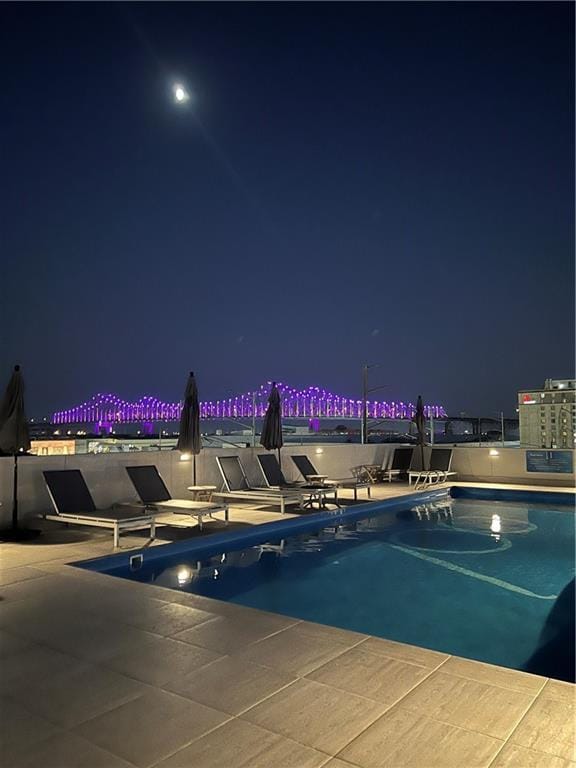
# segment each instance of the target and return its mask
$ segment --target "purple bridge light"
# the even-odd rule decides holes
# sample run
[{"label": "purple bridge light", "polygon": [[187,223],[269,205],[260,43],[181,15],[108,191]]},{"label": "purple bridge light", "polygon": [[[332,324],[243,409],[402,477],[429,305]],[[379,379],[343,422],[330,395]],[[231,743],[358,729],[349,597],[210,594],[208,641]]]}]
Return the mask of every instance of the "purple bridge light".
[{"label": "purple bridge light", "polygon": [[[91,423],[110,426],[116,424],[141,422],[145,424],[157,421],[179,421],[182,403],[165,402],[153,397],[145,396],[134,402],[124,400],[113,394],[97,394],[85,403],[67,410],[55,412],[52,417],[53,424],[74,424]],[[300,390],[278,383],[282,398],[282,410],[284,418],[331,419],[360,419],[362,415],[362,400],[347,398],[317,387],[310,387]],[[257,390],[223,400],[200,402],[201,417],[205,419],[243,419],[265,416],[271,382],[260,385]],[[415,404],[411,402],[377,401],[372,400],[367,402],[368,417],[376,419],[411,419],[415,411]],[[439,418],[447,415],[443,407],[439,405],[425,405],[426,416]]]}]

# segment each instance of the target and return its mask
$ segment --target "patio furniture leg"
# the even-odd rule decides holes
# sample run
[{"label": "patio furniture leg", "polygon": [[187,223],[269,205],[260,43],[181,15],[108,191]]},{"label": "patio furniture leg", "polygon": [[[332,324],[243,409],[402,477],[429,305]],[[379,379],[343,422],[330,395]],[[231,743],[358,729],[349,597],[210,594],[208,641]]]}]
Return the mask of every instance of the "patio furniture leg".
[{"label": "patio furniture leg", "polygon": [[114,548],[118,548],[119,546],[119,527],[117,523],[113,527],[114,545],[113,543]]},{"label": "patio furniture leg", "polygon": [[156,527],[155,520],[154,517],[151,521],[150,528],[150,536],[152,540],[155,538],[155,531]]}]

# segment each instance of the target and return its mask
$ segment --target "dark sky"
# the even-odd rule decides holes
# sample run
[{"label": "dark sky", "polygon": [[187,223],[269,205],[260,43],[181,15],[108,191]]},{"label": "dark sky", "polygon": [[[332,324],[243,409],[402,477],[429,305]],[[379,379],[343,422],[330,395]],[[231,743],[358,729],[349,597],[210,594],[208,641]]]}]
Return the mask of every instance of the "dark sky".
[{"label": "dark sky", "polygon": [[[513,413],[517,390],[542,384],[545,378],[573,376],[574,340],[574,158],[573,3],[467,3],[1,4],[1,166],[0,377],[7,379],[13,362],[22,362],[28,386],[28,412],[35,416],[82,402],[97,391],[111,391],[130,399],[146,393],[178,401],[189,369],[195,369],[203,399],[230,396],[273,378],[296,386],[319,385],[348,396],[359,396],[361,363],[379,363],[370,383],[390,385],[379,396],[443,403],[451,413]],[[184,82],[195,96],[185,110],[172,104],[170,88],[175,79]]]}]

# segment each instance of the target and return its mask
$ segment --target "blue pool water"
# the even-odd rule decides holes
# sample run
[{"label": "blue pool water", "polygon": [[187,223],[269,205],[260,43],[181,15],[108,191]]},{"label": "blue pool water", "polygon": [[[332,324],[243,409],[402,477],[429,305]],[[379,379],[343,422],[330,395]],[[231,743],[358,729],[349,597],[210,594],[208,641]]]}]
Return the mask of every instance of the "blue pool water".
[{"label": "blue pool water", "polygon": [[365,506],[370,516],[353,520],[340,515],[323,515],[316,528],[293,535],[275,533],[273,539],[242,547],[241,540],[226,546],[223,536],[216,550],[205,541],[187,550],[180,545],[166,547],[167,555],[146,559],[135,572],[111,558],[101,569],[118,576],[148,582],[329,625],[362,632],[517,669],[523,669],[562,679],[574,679],[574,516],[567,504],[482,500],[437,495],[418,504],[384,506],[378,514]]}]

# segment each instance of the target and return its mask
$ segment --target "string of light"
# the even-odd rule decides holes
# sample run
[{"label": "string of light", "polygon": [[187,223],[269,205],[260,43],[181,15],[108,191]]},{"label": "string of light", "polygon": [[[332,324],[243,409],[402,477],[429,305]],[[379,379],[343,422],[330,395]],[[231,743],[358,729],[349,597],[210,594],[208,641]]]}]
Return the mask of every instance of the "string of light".
[{"label": "string of light", "polygon": [[[82,404],[53,414],[52,424],[73,424],[105,422],[109,424],[156,421],[179,421],[182,406],[181,402],[166,402],[150,396],[144,396],[132,403],[113,394],[98,393]],[[282,412],[284,418],[362,418],[362,400],[348,398],[314,386],[299,390],[278,382],[282,398]],[[271,382],[266,382],[253,392],[249,392],[222,400],[200,402],[201,418],[242,418],[263,417],[266,410]],[[367,404],[368,417],[376,419],[411,419],[416,409],[413,402],[369,400]],[[440,418],[447,415],[442,405],[425,405],[426,417]]]}]

